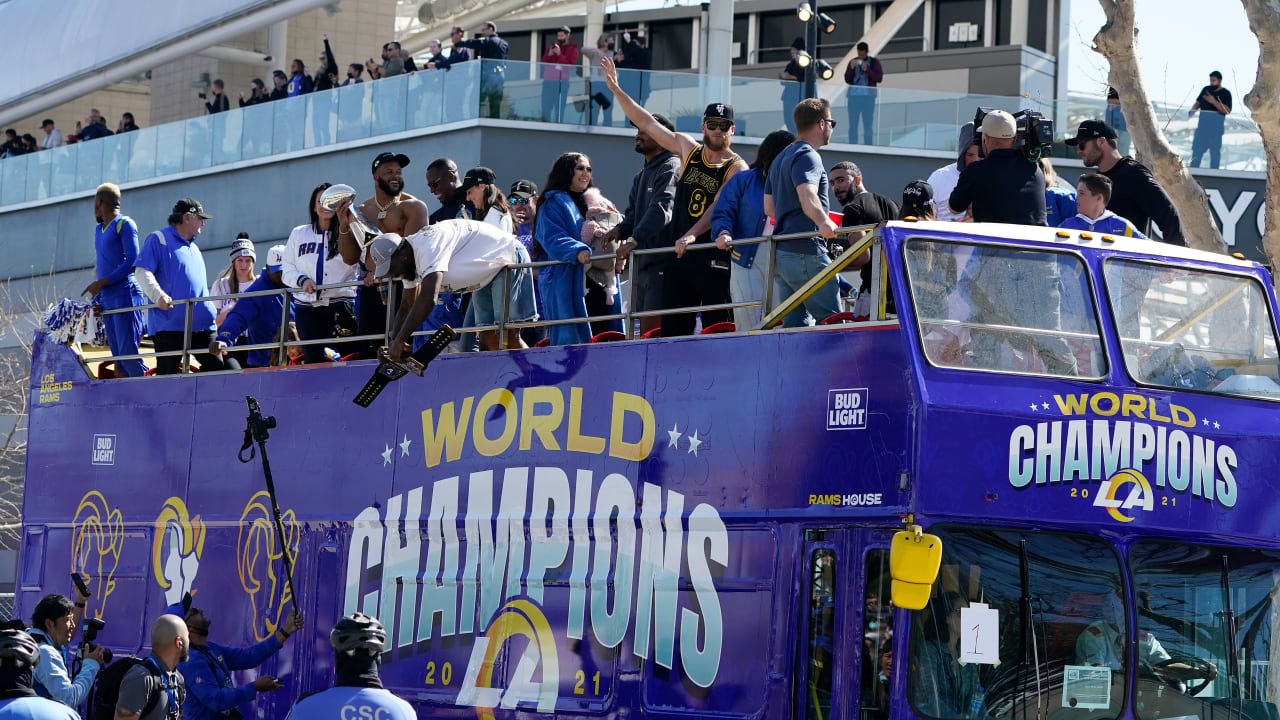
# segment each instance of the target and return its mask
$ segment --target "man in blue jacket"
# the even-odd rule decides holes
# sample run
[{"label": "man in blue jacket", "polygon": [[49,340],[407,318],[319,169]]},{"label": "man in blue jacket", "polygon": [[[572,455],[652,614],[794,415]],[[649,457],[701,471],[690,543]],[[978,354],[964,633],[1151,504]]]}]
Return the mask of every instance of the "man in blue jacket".
[{"label": "man in blue jacket", "polygon": [[182,708],[186,720],[211,720],[230,717],[254,717],[253,712],[246,712],[240,707],[252,701],[257,693],[280,690],[283,686],[277,678],[264,675],[258,677],[254,682],[236,686],[230,671],[256,668],[281,649],[285,640],[303,626],[303,618],[295,609],[270,638],[246,648],[234,648],[220,645],[209,640],[211,620],[200,608],[192,607],[187,613],[185,620],[190,634],[191,651],[187,660],[178,666],[186,684],[187,696]]},{"label": "man in blue jacket", "polygon": [[[234,344],[237,337],[247,331],[250,344],[259,344],[277,342],[279,336],[284,308],[284,295],[251,295],[240,298],[219,327],[215,338],[210,345],[210,354],[221,355],[227,347]],[[276,245],[268,250],[266,271],[243,291],[247,294],[263,291],[284,289],[281,269],[286,246]],[[249,350],[247,361],[248,367],[267,367],[271,365],[271,350],[267,349]],[[226,362],[229,369],[237,369],[238,361],[227,357]],[[292,300],[290,300],[289,321],[293,320]]]},{"label": "man in blue jacket", "polygon": [[[97,279],[86,287],[82,294],[91,296],[93,303],[109,310],[144,306],[148,302],[134,279],[133,268],[138,255],[138,229],[133,220],[121,213],[121,192],[118,186],[106,182],[98,187],[94,199],[94,212],[98,224],[95,232],[96,270]],[[140,338],[147,333],[143,311],[138,310],[103,316],[108,343],[113,356],[138,354]],[[127,377],[141,377],[146,373],[146,367],[141,359],[117,360],[116,367],[119,373]]]}]

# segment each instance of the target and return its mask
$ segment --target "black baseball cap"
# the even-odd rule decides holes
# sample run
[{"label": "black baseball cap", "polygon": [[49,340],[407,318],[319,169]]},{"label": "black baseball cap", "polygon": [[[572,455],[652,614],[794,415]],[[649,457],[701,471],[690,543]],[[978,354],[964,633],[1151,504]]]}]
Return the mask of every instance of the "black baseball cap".
[{"label": "black baseball cap", "polygon": [[175,214],[194,214],[204,219],[212,219],[212,216],[207,214],[200,203],[194,199],[190,198],[184,198],[176,202],[172,212]]},{"label": "black baseball cap", "polygon": [[[675,130],[674,125],[670,119],[664,115],[659,113],[652,113],[652,116],[656,122],[668,130],[674,132]],[[633,127],[635,127],[635,123],[628,123]]]},{"label": "black baseball cap", "polygon": [[496,183],[496,175],[493,170],[487,167],[477,166],[467,171],[465,175],[460,189],[464,192],[480,184],[489,184],[491,185]]},{"label": "black baseball cap", "polygon": [[1080,142],[1098,138],[1104,138],[1112,140],[1117,138],[1116,132],[1106,122],[1095,120],[1086,120],[1081,123],[1078,128],[1077,135],[1073,138],[1068,138],[1064,141],[1067,146],[1077,146]]},{"label": "black baseball cap", "polygon": [[410,158],[404,154],[398,154],[390,152],[383,152],[376,156],[372,163],[371,172],[376,172],[380,165],[389,162],[395,162],[402,168],[407,167],[410,163]]},{"label": "black baseball cap", "polygon": [[934,196],[932,187],[928,182],[921,180],[914,180],[904,187],[902,196],[904,205],[913,204],[918,206],[932,201]]},{"label": "black baseball cap", "polygon": [[537,186],[533,181],[525,179],[521,179],[514,182],[510,189],[509,196],[514,197],[532,197],[537,195],[538,190]]},{"label": "black baseball cap", "polygon": [[719,119],[726,120],[732,123],[734,122],[734,111],[732,106],[725,103],[712,103],[707,106],[703,116],[703,120],[712,119]]}]

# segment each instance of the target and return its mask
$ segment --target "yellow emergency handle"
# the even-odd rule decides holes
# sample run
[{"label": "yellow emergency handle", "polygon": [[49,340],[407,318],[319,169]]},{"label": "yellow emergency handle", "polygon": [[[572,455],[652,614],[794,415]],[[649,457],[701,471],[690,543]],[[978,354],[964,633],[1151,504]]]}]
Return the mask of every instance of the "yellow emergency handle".
[{"label": "yellow emergency handle", "polygon": [[932,593],[932,586],[939,573],[942,555],[942,541],[938,536],[924,533],[919,525],[910,525],[905,529],[894,534],[890,550],[891,598],[893,605],[906,609],[917,610],[925,608]]}]

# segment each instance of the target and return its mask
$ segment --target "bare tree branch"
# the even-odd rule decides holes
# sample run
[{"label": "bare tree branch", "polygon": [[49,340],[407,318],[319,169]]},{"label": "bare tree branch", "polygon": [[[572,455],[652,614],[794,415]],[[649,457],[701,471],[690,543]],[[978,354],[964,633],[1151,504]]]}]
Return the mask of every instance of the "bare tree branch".
[{"label": "bare tree branch", "polygon": [[[1117,90],[1130,134],[1139,153],[1157,181],[1169,195],[1178,211],[1188,245],[1197,249],[1226,253],[1226,246],[1210,210],[1207,193],[1192,176],[1180,157],[1173,151],[1157,121],[1142,80],[1135,50],[1134,16],[1136,0],[1099,0],[1107,20],[1095,36],[1093,49],[1106,57],[1110,63],[1109,82]],[[1275,4],[1261,0],[1259,4]]]}]

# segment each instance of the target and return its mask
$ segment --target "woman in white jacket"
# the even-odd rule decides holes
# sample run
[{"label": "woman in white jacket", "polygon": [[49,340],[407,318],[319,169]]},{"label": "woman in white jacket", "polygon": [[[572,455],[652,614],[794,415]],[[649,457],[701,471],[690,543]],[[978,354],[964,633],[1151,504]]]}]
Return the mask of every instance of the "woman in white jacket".
[{"label": "woman in white jacket", "polygon": [[[345,263],[338,251],[338,226],[334,212],[323,207],[319,202],[320,194],[332,184],[323,182],[313,190],[309,203],[310,224],[295,226],[288,240],[282,267],[282,281],[287,286],[298,290],[293,296],[298,335],[302,341],[343,337],[354,333],[356,328],[354,302],[356,287],[330,288],[322,287],[356,280],[357,265]],[[303,345],[304,363],[309,364],[326,362],[325,344]]]}]

